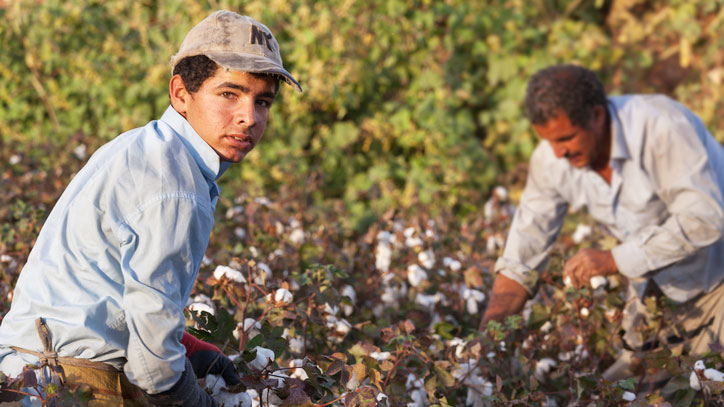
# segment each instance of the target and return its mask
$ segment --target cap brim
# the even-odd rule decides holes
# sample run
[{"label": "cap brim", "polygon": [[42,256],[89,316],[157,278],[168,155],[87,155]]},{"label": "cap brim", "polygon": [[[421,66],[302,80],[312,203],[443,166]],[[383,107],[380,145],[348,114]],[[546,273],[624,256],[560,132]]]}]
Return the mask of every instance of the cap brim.
[{"label": "cap brim", "polygon": [[273,61],[263,56],[246,54],[228,53],[205,53],[206,56],[221,66],[228,69],[242,72],[259,73],[267,73],[281,75],[285,82],[295,88],[298,92],[302,93],[302,88],[295,78],[286,70],[281,66]]}]

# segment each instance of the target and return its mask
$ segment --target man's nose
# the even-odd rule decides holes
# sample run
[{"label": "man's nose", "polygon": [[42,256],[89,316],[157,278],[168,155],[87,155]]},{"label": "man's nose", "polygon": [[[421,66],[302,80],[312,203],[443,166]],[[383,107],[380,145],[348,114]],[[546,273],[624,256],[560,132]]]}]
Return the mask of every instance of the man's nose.
[{"label": "man's nose", "polygon": [[559,145],[554,148],[554,153],[557,158],[562,158],[566,157],[568,153],[568,149],[563,145]]},{"label": "man's nose", "polygon": [[239,124],[243,124],[248,127],[250,127],[254,125],[256,121],[255,113],[256,115],[255,104],[253,98],[241,98],[238,104],[237,108],[235,112],[236,118],[236,122]]}]

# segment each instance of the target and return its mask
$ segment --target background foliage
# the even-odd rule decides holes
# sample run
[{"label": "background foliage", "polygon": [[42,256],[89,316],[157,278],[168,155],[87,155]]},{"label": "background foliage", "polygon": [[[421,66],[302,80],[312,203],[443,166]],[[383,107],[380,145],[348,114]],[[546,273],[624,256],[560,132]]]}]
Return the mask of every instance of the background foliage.
[{"label": "background foliage", "polygon": [[[535,71],[550,64],[574,62],[598,71],[610,93],[655,92],[670,94],[699,114],[717,139],[724,142],[722,83],[724,79],[724,1],[644,0],[491,0],[487,1],[377,0],[122,1],[0,0],[0,255],[0,294],[10,300],[13,283],[49,210],[70,178],[98,146],[121,133],[159,117],[168,104],[169,59],[190,27],[214,9],[226,8],[256,17],[270,27],[281,44],[285,65],[306,89],[301,95],[285,87],[274,105],[271,122],[259,147],[221,179],[223,190],[218,219],[197,293],[206,293],[237,322],[243,321],[242,308],[267,326],[268,347],[278,347],[272,327],[287,326],[308,345],[302,352],[279,349],[278,362],[311,355],[324,371],[315,401],[327,402],[347,392],[369,402],[368,392],[348,387],[349,370],[363,362],[368,385],[390,394],[389,405],[410,403],[416,379],[423,379],[429,403],[464,405],[468,388],[496,389],[489,403],[585,400],[605,405],[620,402],[623,391],[641,389],[639,382],[605,383],[595,374],[612,360],[617,320],[604,312],[617,304],[617,289],[584,305],[592,311],[587,320],[575,319],[587,294],[562,290],[555,261],[544,287],[548,295],[528,318],[489,331],[483,338],[477,332],[478,314],[467,312],[463,288],[488,291],[491,279],[487,268],[498,253],[509,220],[506,216],[483,218],[483,207],[496,183],[507,184],[514,201],[525,174],[525,162],[537,142],[521,110],[526,79]],[[248,260],[268,262],[276,277],[239,288],[208,280],[216,265],[230,265],[245,273],[259,272]],[[323,304],[350,305],[339,290],[346,283],[358,288],[355,314],[347,318],[353,328],[347,335],[333,334]],[[408,228],[425,239],[418,246],[396,248],[388,274],[376,267],[381,230],[393,233],[403,242]],[[471,374],[455,376],[473,355],[458,353],[455,338],[482,339],[476,358],[482,383],[470,384]],[[426,283],[410,288],[408,269],[429,249],[436,255]],[[539,360],[549,356],[559,361],[551,379],[530,379]],[[296,299],[292,306],[264,302],[263,294],[290,288]],[[577,247],[568,236],[575,228],[575,219],[568,222],[557,254],[563,259]],[[684,386],[677,389],[682,405],[709,402],[709,398]],[[676,363],[665,367],[687,378],[693,363],[684,356],[669,355]],[[244,342],[218,331],[216,342],[245,352]],[[372,348],[394,353],[393,365],[368,358]],[[464,263],[461,271],[440,273],[446,257]],[[306,240],[288,241],[292,225],[301,225]],[[539,332],[543,319],[555,322],[550,335]],[[579,359],[560,360],[558,353],[576,351]],[[709,367],[721,367],[720,354],[706,359]],[[522,346],[532,337],[534,348]],[[247,298],[254,306],[239,307]]]}]

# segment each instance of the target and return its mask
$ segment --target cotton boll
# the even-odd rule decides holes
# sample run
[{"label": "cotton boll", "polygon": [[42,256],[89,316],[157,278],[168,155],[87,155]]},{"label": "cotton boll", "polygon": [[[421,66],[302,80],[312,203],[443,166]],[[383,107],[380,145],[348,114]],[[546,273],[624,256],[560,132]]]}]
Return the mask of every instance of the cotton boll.
[{"label": "cotton boll", "polygon": [[296,228],[292,230],[292,231],[289,235],[289,240],[293,243],[298,245],[304,243],[305,239],[304,230],[300,228]]},{"label": "cotton boll", "polygon": [[263,401],[263,406],[268,407],[279,407],[283,404],[283,400],[279,398],[274,390],[268,388],[264,388],[261,393],[261,398]]},{"label": "cotton boll", "polygon": [[459,271],[462,267],[462,264],[457,260],[453,259],[449,257],[445,257],[444,259],[443,257],[443,264],[446,268],[447,266],[451,271],[455,272]]},{"label": "cotton boll", "polygon": [[279,288],[281,289],[276,290],[274,298],[276,303],[283,303],[288,304],[292,302],[293,301],[293,297],[292,293],[288,290],[284,288]]},{"label": "cotton boll", "polygon": [[303,368],[304,362],[302,359],[294,359],[289,363],[289,367],[292,368],[290,372],[290,377],[303,381],[308,379],[308,376],[306,372]]},{"label": "cotton boll", "polygon": [[389,243],[384,242],[380,242],[377,246],[375,256],[375,266],[377,270],[384,273],[388,272],[391,264],[392,250]]},{"label": "cotton boll", "polygon": [[260,272],[259,276],[255,277],[254,280],[256,284],[264,286],[266,282],[270,280],[272,276],[271,268],[266,264],[261,262],[257,264],[257,268]]},{"label": "cotton boll", "polygon": [[356,301],[356,293],[354,289],[351,285],[345,285],[342,289],[340,295],[350,298],[351,305],[347,304],[342,304],[343,312],[345,316],[350,316],[354,309],[354,305]]},{"label": "cotton boll", "polygon": [[256,358],[248,364],[249,366],[257,370],[262,370],[272,362],[275,358],[274,352],[269,349],[257,346],[253,349],[256,351]]},{"label": "cotton boll", "polygon": [[590,285],[593,290],[595,290],[599,288],[600,287],[604,287],[607,285],[608,281],[606,277],[602,276],[595,276],[590,278]]},{"label": "cotton boll", "polygon": [[264,197],[258,197],[254,199],[255,203],[259,204],[263,206],[267,206],[267,207],[271,205],[271,201],[268,198]]},{"label": "cotton boll", "polygon": [[592,227],[588,225],[582,224],[578,224],[576,229],[571,237],[576,244],[579,244],[590,237],[592,233]]},{"label": "cotton boll", "polygon": [[215,315],[215,308],[203,302],[195,302],[188,306],[188,310],[195,312],[200,315],[201,312],[207,312],[212,315]]},{"label": "cotton boll", "polygon": [[480,291],[475,289],[471,289],[464,287],[462,291],[462,296],[466,303],[466,309],[469,314],[474,315],[478,313],[479,309],[479,304],[485,300],[485,294]]},{"label": "cotton boll", "polygon": [[546,321],[540,328],[540,332],[545,333],[543,334],[550,332],[553,327],[553,325],[550,321]]},{"label": "cotton boll", "polygon": [[323,312],[330,315],[334,315],[336,316],[339,312],[339,307],[336,305],[330,305],[329,303],[325,303]]},{"label": "cotton boll", "polygon": [[243,323],[238,323],[236,328],[232,333],[236,340],[241,340],[242,332],[246,332],[247,339],[251,339],[258,335],[261,328],[261,324],[253,318],[246,318]]},{"label": "cotton boll", "polygon": [[625,391],[622,396],[622,400],[628,401],[630,402],[635,400],[636,399],[636,395],[634,393],[627,391]]},{"label": "cotton boll", "polygon": [[544,382],[547,378],[548,374],[557,366],[557,362],[550,358],[543,358],[536,364],[534,374],[536,378],[539,382]]},{"label": "cotton boll", "polygon": [[225,218],[227,219],[231,219],[243,213],[244,211],[244,207],[239,205],[228,208],[225,214]]},{"label": "cotton boll", "polygon": [[213,396],[219,394],[222,388],[226,387],[225,380],[220,376],[208,374],[205,379],[206,389],[210,390]]},{"label": "cotton boll", "polygon": [[566,276],[564,279],[564,283],[565,287],[573,287],[573,285],[572,280],[570,276]]},{"label": "cotton boll", "polygon": [[583,307],[580,309],[580,313],[581,317],[586,318],[590,315],[590,312],[587,307]]},{"label": "cotton boll", "polygon": [[406,239],[405,244],[408,248],[420,247],[424,245],[424,242],[418,237],[414,236]]},{"label": "cotton boll", "polygon": [[724,373],[712,368],[709,368],[704,371],[704,375],[708,380],[718,382],[723,382],[724,380]]},{"label": "cotton boll", "polygon": [[415,300],[415,303],[429,310],[433,310],[439,299],[438,295],[429,295],[422,293],[417,293]]},{"label": "cotton boll", "polygon": [[370,356],[378,361],[382,361],[386,360],[391,356],[391,352],[382,352],[374,351],[372,352],[371,352]]},{"label": "cotton boll", "polygon": [[432,269],[434,267],[435,263],[435,259],[434,252],[430,249],[428,249],[428,250],[418,253],[418,260],[422,266],[428,269]]},{"label": "cotton boll", "polygon": [[304,342],[302,339],[298,338],[292,338],[290,339],[289,340],[289,349],[292,353],[296,354],[300,354],[303,353],[304,347]]},{"label": "cotton boll", "polygon": [[243,240],[246,238],[247,234],[245,229],[240,227],[238,227],[234,229],[234,234],[238,239]]},{"label": "cotton boll", "polygon": [[415,389],[409,394],[413,402],[406,405],[409,407],[427,407],[427,394],[425,390],[419,389]]},{"label": "cotton boll", "polygon": [[706,369],[706,367],[703,361],[701,360],[697,360],[694,365],[694,369],[702,371]]},{"label": "cotton boll", "polygon": [[220,280],[225,277],[227,279],[241,284],[246,283],[246,279],[244,277],[241,272],[233,269],[231,267],[219,265],[216,268],[213,274],[216,280]]},{"label": "cotton boll", "polygon": [[408,281],[412,287],[417,287],[424,281],[428,278],[427,274],[417,263],[412,265],[408,266],[408,271],[407,273]]},{"label": "cotton boll", "polygon": [[504,244],[504,239],[496,234],[488,237],[486,241],[486,253],[491,255],[496,254],[498,250],[502,248]]},{"label": "cotton boll", "polygon": [[689,380],[690,387],[694,390],[698,391],[701,390],[701,384],[697,375],[696,372],[691,372]]},{"label": "cotton boll", "polygon": [[335,324],[335,330],[338,334],[345,335],[349,333],[351,329],[351,325],[348,321],[344,319],[339,319]]}]

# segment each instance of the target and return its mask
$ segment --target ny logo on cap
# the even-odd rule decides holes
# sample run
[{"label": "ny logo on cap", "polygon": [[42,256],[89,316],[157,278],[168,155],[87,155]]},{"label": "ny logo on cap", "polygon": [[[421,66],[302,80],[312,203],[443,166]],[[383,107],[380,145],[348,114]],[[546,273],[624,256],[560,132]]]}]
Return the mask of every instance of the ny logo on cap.
[{"label": "ny logo on cap", "polygon": [[250,28],[251,30],[250,40],[250,44],[260,44],[260,45],[264,44],[269,50],[273,52],[274,50],[272,47],[271,39],[273,38],[271,34],[266,32],[256,25],[252,24]]}]

